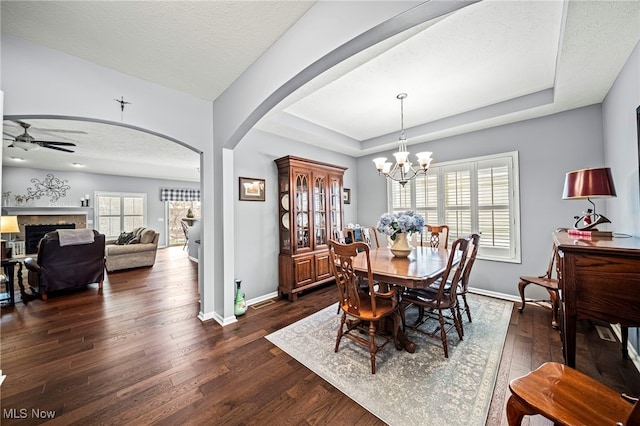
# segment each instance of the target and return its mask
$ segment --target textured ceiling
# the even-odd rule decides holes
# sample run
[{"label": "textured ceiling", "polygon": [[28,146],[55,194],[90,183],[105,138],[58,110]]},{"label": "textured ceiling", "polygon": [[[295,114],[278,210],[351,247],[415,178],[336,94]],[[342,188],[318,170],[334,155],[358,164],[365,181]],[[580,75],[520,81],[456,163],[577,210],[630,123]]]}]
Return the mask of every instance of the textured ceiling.
[{"label": "textured ceiling", "polygon": [[[546,115],[601,102],[640,37],[640,3],[636,1],[564,1],[484,0],[400,34],[352,57],[300,88],[266,115],[256,127],[292,139],[357,156],[394,148],[400,128],[399,92],[409,93],[405,103],[405,126],[410,145],[475,130]],[[181,2],[4,2],[2,6],[2,31],[204,99],[215,99],[314,3],[312,2],[229,2],[225,1]],[[137,131],[126,136],[126,145],[110,137],[108,129],[91,128],[92,123],[62,123],[65,129],[83,129],[92,134],[100,134],[100,143],[109,144],[111,150],[132,149]],[[77,155],[89,162],[93,148],[100,150],[99,143],[86,144],[79,138]],[[169,142],[158,154],[180,158],[180,146]],[[186,152],[194,158],[180,165],[185,172],[198,167],[197,154]],[[34,127],[53,128],[54,123],[34,122]]]}]

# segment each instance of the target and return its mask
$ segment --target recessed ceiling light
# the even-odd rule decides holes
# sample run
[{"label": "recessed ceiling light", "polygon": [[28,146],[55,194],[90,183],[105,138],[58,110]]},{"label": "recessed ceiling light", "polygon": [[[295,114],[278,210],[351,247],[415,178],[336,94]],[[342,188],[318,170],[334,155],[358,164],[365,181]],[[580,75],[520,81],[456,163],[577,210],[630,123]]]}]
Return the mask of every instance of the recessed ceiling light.
[{"label": "recessed ceiling light", "polygon": [[10,156],[11,160],[19,162],[22,161],[24,161],[24,158],[20,157],[11,157]]},{"label": "recessed ceiling light", "polygon": [[74,163],[76,162],[72,163],[72,166],[80,168],[85,166],[83,165],[85,164],[79,163]]}]

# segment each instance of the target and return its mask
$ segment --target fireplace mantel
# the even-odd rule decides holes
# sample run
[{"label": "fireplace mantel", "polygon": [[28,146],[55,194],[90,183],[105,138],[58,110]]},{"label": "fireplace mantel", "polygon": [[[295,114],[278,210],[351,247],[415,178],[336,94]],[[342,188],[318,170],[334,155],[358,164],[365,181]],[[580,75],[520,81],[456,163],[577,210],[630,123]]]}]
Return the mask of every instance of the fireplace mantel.
[{"label": "fireplace mantel", "polygon": [[15,216],[49,215],[84,215],[88,216],[93,209],[92,207],[59,207],[37,206],[6,206],[2,208],[3,214]]}]

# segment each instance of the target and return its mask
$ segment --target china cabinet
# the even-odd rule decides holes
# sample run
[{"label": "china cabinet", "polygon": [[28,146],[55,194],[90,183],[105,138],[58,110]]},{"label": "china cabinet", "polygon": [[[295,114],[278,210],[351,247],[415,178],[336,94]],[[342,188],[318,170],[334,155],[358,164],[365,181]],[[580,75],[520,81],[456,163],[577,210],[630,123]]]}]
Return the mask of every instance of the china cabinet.
[{"label": "china cabinet", "polygon": [[278,170],[278,181],[279,201],[278,205],[279,249],[279,295],[286,295],[292,301],[296,300],[298,293],[333,279],[333,273],[329,261],[328,242],[335,231],[343,228],[343,176],[346,168],[316,161],[291,156],[287,156],[275,160]]}]

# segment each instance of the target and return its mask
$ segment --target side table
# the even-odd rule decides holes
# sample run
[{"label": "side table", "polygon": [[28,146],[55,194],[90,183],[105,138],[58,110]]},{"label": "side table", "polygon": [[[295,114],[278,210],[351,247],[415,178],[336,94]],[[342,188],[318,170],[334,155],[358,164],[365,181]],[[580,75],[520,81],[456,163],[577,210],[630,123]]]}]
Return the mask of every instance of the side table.
[{"label": "side table", "polygon": [[12,259],[3,259],[1,264],[5,277],[4,283],[6,287],[6,293],[0,293],[0,302],[3,302],[3,306],[11,306],[15,305],[14,276],[15,278],[15,265],[18,264],[20,272],[22,268],[22,264],[20,260]]}]

